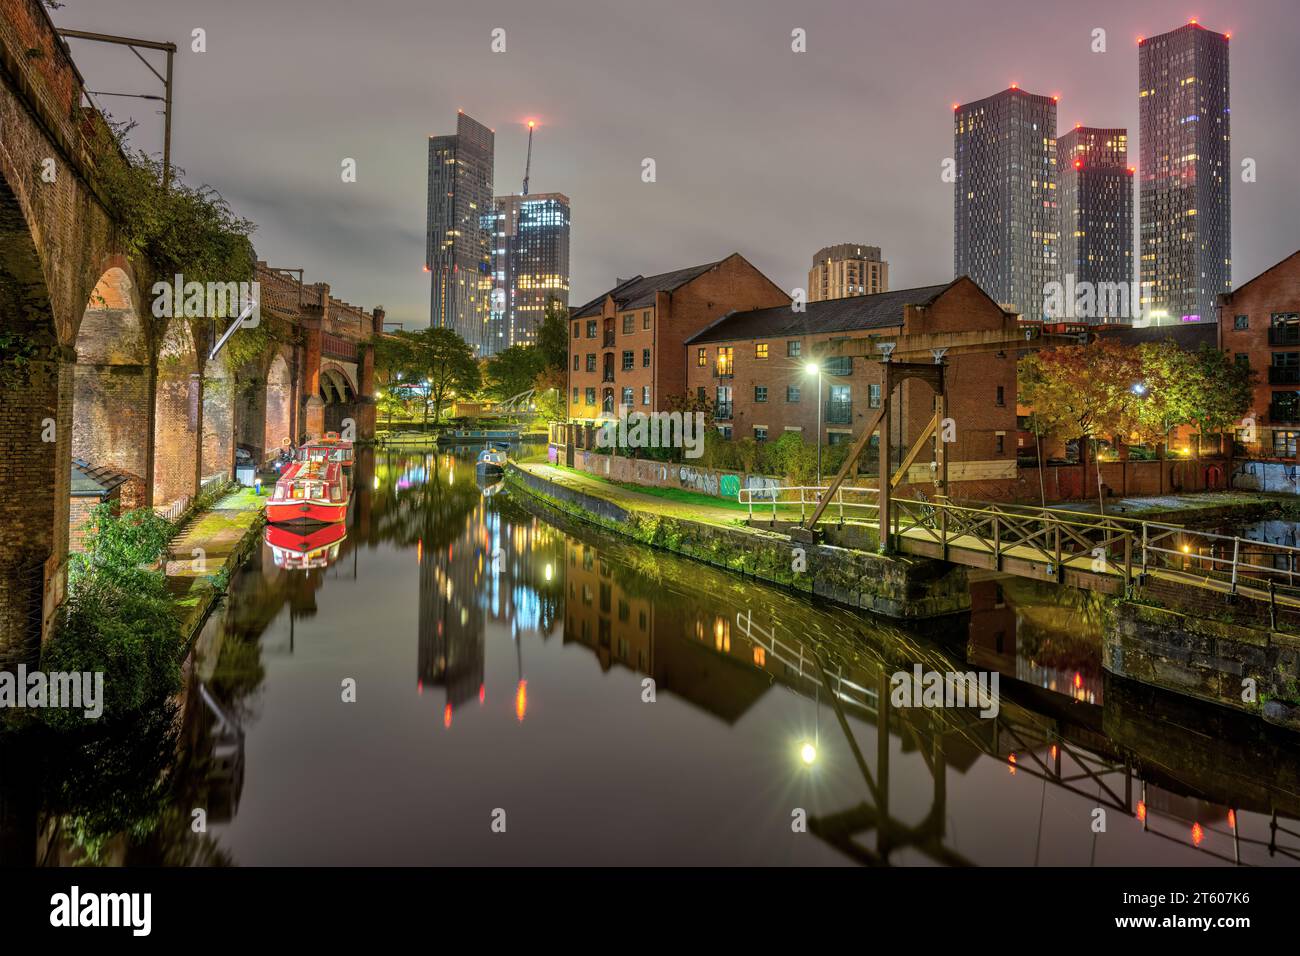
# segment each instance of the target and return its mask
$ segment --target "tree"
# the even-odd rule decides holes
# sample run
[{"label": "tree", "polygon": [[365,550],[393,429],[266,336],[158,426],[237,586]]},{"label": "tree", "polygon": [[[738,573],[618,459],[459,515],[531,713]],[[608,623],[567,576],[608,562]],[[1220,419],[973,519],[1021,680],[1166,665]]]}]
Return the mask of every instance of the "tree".
[{"label": "tree", "polygon": [[[1018,365],[1018,401],[1031,407],[1030,426],[1037,433],[1080,439],[1080,456],[1087,481],[1087,443],[1091,438],[1095,459],[1097,442],[1101,437],[1128,436],[1134,429],[1137,413],[1134,388],[1142,382],[1143,374],[1138,352],[1134,348],[1100,338],[1088,344],[1040,351],[1024,357]],[[1097,478],[1099,507],[1104,514],[1100,471],[1098,467]]]},{"label": "tree", "polygon": [[543,368],[558,368],[563,371],[567,370],[569,359],[569,329],[568,310],[557,298],[552,297],[547,301],[543,320],[538,327],[537,336],[537,348],[542,358]]},{"label": "tree", "polygon": [[503,402],[535,387],[535,381],[544,369],[544,360],[539,348],[531,346],[514,345],[489,358],[485,364],[485,375],[488,381],[483,391],[489,396]]},{"label": "tree", "polygon": [[561,421],[565,419],[567,408],[565,397],[568,381],[566,368],[548,367],[538,374],[534,381],[536,407],[539,415],[548,421]]},{"label": "tree", "polygon": [[1033,408],[1030,418],[1031,431],[1065,438],[1096,438],[1130,434],[1137,410],[1132,402],[1134,386],[1143,382],[1143,372],[1138,354],[1132,347],[1104,340],[1098,340],[1084,346],[1073,346],[1039,351],[1023,357],[1018,364],[1018,394],[1020,402]]},{"label": "tree", "polygon": [[424,421],[427,425],[429,406],[433,406],[435,425],[440,421],[442,407],[448,398],[458,395],[473,395],[481,386],[480,368],[468,344],[452,329],[431,327],[412,333],[399,333],[410,341],[412,352],[412,370],[416,381],[425,383]]},{"label": "tree", "polygon": [[1207,345],[1203,346],[1190,357],[1193,374],[1190,379],[1188,390],[1189,420],[1198,427],[1198,446],[1201,435],[1230,433],[1252,406],[1255,374],[1248,365],[1236,363],[1227,353]]}]

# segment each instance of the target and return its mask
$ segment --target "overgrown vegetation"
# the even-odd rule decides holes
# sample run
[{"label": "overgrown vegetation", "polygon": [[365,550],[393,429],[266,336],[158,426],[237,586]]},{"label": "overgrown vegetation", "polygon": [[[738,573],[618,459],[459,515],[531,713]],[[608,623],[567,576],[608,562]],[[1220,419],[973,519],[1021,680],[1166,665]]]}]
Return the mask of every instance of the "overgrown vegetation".
[{"label": "overgrown vegetation", "polygon": [[[47,672],[103,672],[104,678],[103,721],[110,723],[159,708],[179,690],[182,638],[164,576],[158,567],[174,527],[147,508],[116,515],[105,503],[92,511],[85,540],[85,552],[72,557],[68,595],[56,619],[51,637],[42,650],[41,668]],[[81,711],[49,707],[39,712],[46,723],[60,729],[80,728],[86,723]]]}]

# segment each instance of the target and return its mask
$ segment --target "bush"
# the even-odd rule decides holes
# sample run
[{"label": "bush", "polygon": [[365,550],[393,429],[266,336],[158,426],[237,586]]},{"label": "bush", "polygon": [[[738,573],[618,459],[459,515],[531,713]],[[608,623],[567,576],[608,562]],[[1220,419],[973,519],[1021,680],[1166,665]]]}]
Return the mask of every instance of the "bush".
[{"label": "bush", "polygon": [[[53,634],[42,651],[41,668],[46,672],[77,672],[104,673],[102,719],[112,720],[158,706],[180,689],[180,657],[183,645],[178,622],[165,587],[142,587],[138,581],[124,587],[96,573],[83,576],[70,592],[55,621]],[[64,730],[84,725],[82,710],[44,707],[40,712],[47,724]]]},{"label": "bush", "polygon": [[[42,651],[41,667],[47,672],[103,672],[104,681],[103,719],[112,719],[157,706],[180,688],[180,657],[184,644],[163,573],[155,569],[173,532],[172,526],[148,509],[138,509],[117,517],[106,504],[92,510],[84,553],[73,557],[68,596],[55,619],[52,636]],[[83,711],[64,708],[45,708],[40,712],[47,724],[64,729],[84,724]]]}]

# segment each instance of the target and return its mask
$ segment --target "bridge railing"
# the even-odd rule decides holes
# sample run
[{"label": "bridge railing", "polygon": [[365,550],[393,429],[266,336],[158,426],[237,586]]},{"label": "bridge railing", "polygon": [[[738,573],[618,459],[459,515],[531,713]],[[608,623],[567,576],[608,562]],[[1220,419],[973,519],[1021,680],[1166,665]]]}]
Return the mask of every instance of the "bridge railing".
[{"label": "bridge railing", "polygon": [[[747,505],[750,521],[755,517],[756,511],[760,517],[770,516],[771,520],[796,520],[802,522],[813,512],[828,488],[824,485],[741,488],[738,493],[738,503]],[[849,516],[855,521],[875,522],[878,515],[878,489],[866,487],[853,487],[841,485],[836,491],[822,519],[828,521],[838,519],[840,524]]]},{"label": "bridge railing", "polygon": [[[967,549],[991,554],[995,568],[1009,555],[1055,567],[1057,577],[1063,568],[1122,575],[1127,585],[1138,572],[1167,571],[1189,583],[1238,594],[1241,588],[1258,590],[1257,596],[1281,597],[1300,608],[1300,551],[1298,547],[1128,517],[1059,509],[987,503],[961,505],[941,495],[933,499],[891,498],[890,537],[931,542],[943,548]],[[748,507],[749,518],[804,522],[829,489],[822,486],[769,486],[739,489],[738,502]],[[834,492],[819,522],[879,524],[878,489],[842,486]]]},{"label": "bridge railing", "polygon": [[1233,593],[1240,587],[1252,587],[1300,596],[1300,548],[1292,546],[1206,531],[1194,530],[1152,522],[1144,522],[1141,546],[1142,569],[1159,568],[1196,575],[1227,585]]}]

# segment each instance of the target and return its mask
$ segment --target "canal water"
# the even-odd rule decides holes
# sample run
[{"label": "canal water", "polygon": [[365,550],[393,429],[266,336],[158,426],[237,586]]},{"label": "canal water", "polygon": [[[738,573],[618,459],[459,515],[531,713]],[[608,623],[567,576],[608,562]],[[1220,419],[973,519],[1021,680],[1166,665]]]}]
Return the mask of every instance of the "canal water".
[{"label": "canal water", "polygon": [[[972,577],[972,613],[914,630],[771,587],[586,528],[544,520],[500,487],[481,487],[470,450],[458,454],[361,454],[346,535],[297,542],[275,535],[231,581],[229,598],[202,632],[188,680],[181,746],[164,809],[132,822],[131,830],[94,848],[98,862],[222,864],[611,864],[1178,865],[1295,863],[1300,842],[1294,794],[1277,782],[1297,779],[1292,741],[1251,721],[1115,681],[1101,672],[1101,606],[1087,594],[1001,577]],[[999,711],[898,706],[889,678],[916,665],[927,671],[997,672]],[[78,835],[65,827],[56,856],[74,860]]]}]

